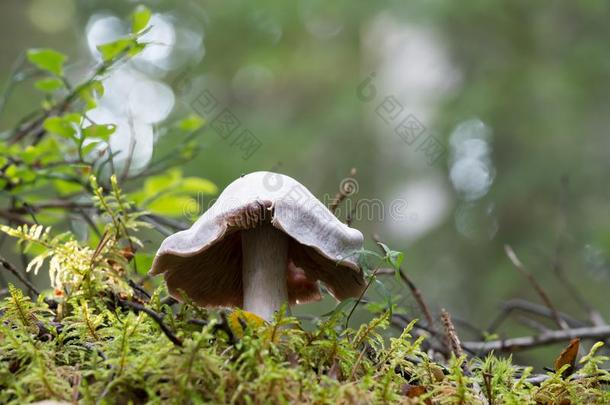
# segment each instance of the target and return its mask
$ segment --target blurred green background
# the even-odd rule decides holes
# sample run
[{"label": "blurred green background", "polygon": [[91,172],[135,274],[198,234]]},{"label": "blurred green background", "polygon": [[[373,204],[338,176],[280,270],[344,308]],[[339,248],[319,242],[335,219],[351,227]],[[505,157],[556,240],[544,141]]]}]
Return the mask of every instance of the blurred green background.
[{"label": "blurred green background", "polygon": [[[341,209],[342,219],[358,200],[363,200],[352,224],[366,235],[368,246],[374,249],[372,234],[378,234],[392,248],[406,252],[404,267],[421,290],[435,313],[445,306],[453,315],[485,330],[504,299],[519,298],[540,301],[531,287],[511,265],[504,252],[504,244],[510,244],[560,308],[586,320],[586,314],[574,295],[557,279],[558,270],[579,289],[588,302],[610,318],[606,300],[610,277],[607,259],[610,246],[609,174],[610,170],[610,98],[609,3],[600,1],[514,2],[490,3],[473,0],[420,2],[274,1],[173,2],[160,0],[145,2],[155,13],[148,37],[155,45],[127,65],[116,70],[107,86],[105,110],[95,112],[105,118],[119,110],[139,110],[154,140],[140,158],[141,168],[175,146],[165,124],[195,113],[210,121],[225,107],[241,122],[237,131],[248,129],[255,144],[241,144],[223,136],[210,125],[197,137],[200,155],[182,168],[185,175],[207,178],[221,189],[242,173],[271,169],[297,178],[321,199],[330,200],[354,167],[357,190]],[[67,75],[78,79],[96,64],[95,45],[115,39],[128,29],[124,21],[137,3],[129,1],[3,0],[0,6],[0,76],[6,79],[26,48],[51,47],[70,55]],[[6,130],[38,105],[40,97],[28,80],[14,86],[0,119],[0,130]],[[410,314],[418,314],[409,293],[391,277],[386,282]],[[533,332],[511,321],[500,330],[504,336]],[[208,94],[218,102],[213,112],[201,114],[201,96]],[[335,305],[327,300],[297,311],[321,313]],[[550,362],[543,350],[520,360]],[[147,247],[153,253],[162,237],[151,233]],[[196,213],[191,210],[175,218],[190,223]],[[473,338],[471,331],[457,323],[465,338]],[[196,200],[205,208],[212,197],[204,196]],[[395,132],[405,118],[406,132]],[[11,252],[13,246],[6,242],[1,250]],[[146,81],[140,89],[131,85]]]}]

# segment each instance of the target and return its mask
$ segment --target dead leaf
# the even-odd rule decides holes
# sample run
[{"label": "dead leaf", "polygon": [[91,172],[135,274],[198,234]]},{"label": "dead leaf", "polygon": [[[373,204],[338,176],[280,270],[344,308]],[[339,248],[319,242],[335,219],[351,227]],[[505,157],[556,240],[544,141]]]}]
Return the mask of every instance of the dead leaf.
[{"label": "dead leaf", "polygon": [[[427,393],[426,387],[419,385],[404,384],[402,388],[403,395],[404,395],[408,398],[418,398],[423,395]],[[424,403],[427,405],[431,405],[432,403],[430,399],[428,398],[429,399],[425,399]]]},{"label": "dead leaf", "polygon": [[568,376],[573,373],[575,364],[579,349],[580,342],[580,338],[574,338],[569,344],[561,353],[555,361],[554,366],[556,372],[566,365],[570,366],[565,370],[564,375]]}]

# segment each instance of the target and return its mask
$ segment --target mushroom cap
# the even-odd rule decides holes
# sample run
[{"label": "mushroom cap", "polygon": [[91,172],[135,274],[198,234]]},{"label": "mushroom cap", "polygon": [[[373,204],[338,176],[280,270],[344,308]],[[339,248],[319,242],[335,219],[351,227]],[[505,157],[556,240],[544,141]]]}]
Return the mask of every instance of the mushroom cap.
[{"label": "mushroom cap", "polygon": [[364,290],[364,278],[357,262],[358,251],[363,248],[363,234],[339,221],[311,192],[291,177],[277,173],[260,171],[244,175],[228,185],[215,202],[189,229],[175,233],[164,240],[157,252],[150,271],[151,275],[163,274],[171,295],[180,300],[182,291],[197,304],[203,306],[243,306],[241,231],[254,228],[266,220],[289,237],[287,272],[289,299],[291,303],[301,303],[321,298],[316,280],[322,281],[334,297],[340,300],[358,296]]}]

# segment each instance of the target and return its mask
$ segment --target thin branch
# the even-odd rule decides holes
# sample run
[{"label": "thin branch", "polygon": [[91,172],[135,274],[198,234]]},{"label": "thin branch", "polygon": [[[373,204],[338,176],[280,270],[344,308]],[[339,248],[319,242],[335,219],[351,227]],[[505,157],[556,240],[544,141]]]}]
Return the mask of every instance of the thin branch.
[{"label": "thin branch", "polygon": [[559,330],[552,330],[533,336],[528,336],[483,342],[463,342],[462,346],[470,350],[481,353],[486,353],[492,351],[514,352],[571,340],[575,338],[586,339],[604,339],[610,337],[610,326],[599,326],[578,328]]},{"label": "thin branch", "polygon": [[448,346],[452,353],[458,358],[463,356],[462,345],[450,317],[449,313],[443,308],[441,311],[441,318],[447,340]]},{"label": "thin branch", "polygon": [[516,255],[513,249],[509,245],[505,245],[505,251],[508,257],[515,267],[518,270],[525,276],[532,285],[545,304],[551,312],[554,320],[560,329],[568,329],[569,327],[565,321],[560,317],[557,310],[544,290],[531,273],[525,269],[522,263]]},{"label": "thin branch", "polygon": [[37,296],[40,295],[40,291],[16,269],[16,267],[6,260],[4,257],[0,256],[0,263],[4,268],[10,272],[22,283],[27,287],[29,291]]},{"label": "thin branch", "polygon": [[[501,312],[491,323],[487,330],[490,333],[495,333],[502,323],[515,311],[521,311],[530,314],[547,318],[553,319],[553,315],[551,311],[548,307],[534,303],[521,299],[512,299],[501,304]],[[559,315],[571,328],[580,327],[584,327],[588,324],[559,311]]]},{"label": "thin branch", "polygon": [[144,312],[154,320],[169,340],[177,346],[182,347],[182,342],[171,330],[163,321],[166,314],[156,312],[148,308],[141,304],[132,301],[120,299],[120,298],[115,296],[116,299],[121,307],[130,309],[137,313]]}]

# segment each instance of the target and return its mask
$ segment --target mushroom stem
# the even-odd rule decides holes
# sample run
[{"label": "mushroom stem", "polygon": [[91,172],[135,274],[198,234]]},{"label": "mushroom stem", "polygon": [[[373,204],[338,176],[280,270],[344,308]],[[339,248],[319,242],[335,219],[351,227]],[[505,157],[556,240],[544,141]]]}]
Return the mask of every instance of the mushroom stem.
[{"label": "mushroom stem", "polygon": [[242,239],[243,265],[242,271],[243,287],[243,306],[245,310],[253,313],[268,321],[272,321],[275,312],[280,310],[281,306],[288,301],[287,278],[288,252],[288,237],[282,232],[273,227],[270,223],[264,223],[254,228],[242,231]]}]

